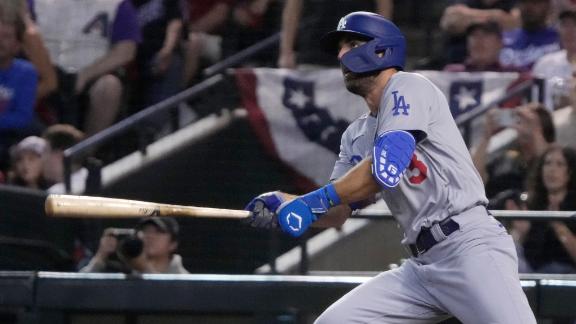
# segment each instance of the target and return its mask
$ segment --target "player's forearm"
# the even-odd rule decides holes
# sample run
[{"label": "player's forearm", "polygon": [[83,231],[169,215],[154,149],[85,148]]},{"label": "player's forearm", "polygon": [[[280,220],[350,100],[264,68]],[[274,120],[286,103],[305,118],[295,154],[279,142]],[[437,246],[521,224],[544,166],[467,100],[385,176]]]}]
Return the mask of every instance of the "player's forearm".
[{"label": "player's forearm", "polygon": [[340,178],[333,183],[342,203],[347,205],[356,202],[372,198],[374,194],[378,193],[382,189],[375,180],[372,175],[371,167],[372,163],[372,158],[366,158]]},{"label": "player's forearm", "polygon": [[340,205],[330,209],[327,213],[320,218],[314,223],[313,222],[312,227],[322,228],[333,227],[338,227],[342,226],[351,214],[351,208],[347,205]]},{"label": "player's forearm", "polygon": [[136,52],[136,43],[132,41],[120,41],[119,43],[115,44],[109,52],[103,57],[81,71],[85,80],[91,81],[101,76],[114,71],[124,66],[134,59]]}]

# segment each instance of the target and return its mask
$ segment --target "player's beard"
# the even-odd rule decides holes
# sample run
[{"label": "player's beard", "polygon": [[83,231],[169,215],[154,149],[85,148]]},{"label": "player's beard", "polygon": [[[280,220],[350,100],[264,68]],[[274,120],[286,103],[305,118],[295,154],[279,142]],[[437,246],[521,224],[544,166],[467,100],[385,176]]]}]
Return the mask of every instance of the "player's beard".
[{"label": "player's beard", "polygon": [[372,90],[375,85],[375,79],[379,72],[379,71],[374,72],[362,73],[356,73],[352,72],[342,65],[341,67],[344,78],[345,85],[348,91],[354,94],[364,97]]}]

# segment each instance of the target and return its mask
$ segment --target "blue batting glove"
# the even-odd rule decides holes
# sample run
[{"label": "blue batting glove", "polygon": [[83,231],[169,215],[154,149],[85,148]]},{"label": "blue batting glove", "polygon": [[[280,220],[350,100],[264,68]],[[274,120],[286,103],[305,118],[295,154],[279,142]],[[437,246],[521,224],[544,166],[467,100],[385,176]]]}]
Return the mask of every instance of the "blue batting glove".
[{"label": "blue batting glove", "polygon": [[317,190],[280,205],[277,211],[278,219],[278,224],[283,231],[295,237],[302,235],[307,230],[310,225],[327,212],[330,208],[340,204],[341,201],[332,183]]},{"label": "blue batting glove", "polygon": [[271,228],[278,228],[278,221],[275,213],[279,207],[284,201],[282,194],[278,191],[275,191],[262,194],[251,200],[245,208],[245,209],[253,213],[246,221],[249,225],[253,227],[270,229]]}]

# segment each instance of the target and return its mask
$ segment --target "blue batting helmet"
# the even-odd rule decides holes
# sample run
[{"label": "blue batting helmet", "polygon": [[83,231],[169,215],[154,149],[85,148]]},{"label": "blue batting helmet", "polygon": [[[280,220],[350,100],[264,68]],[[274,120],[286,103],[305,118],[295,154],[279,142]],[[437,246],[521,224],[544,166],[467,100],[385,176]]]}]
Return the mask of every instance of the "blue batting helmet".
[{"label": "blue batting helmet", "polygon": [[335,48],[341,38],[345,35],[359,36],[368,40],[367,44],[351,49],[340,59],[344,66],[354,73],[363,73],[381,70],[392,67],[404,70],[405,61],[406,41],[402,33],[396,25],[387,19],[375,13],[365,12],[360,11],[351,13],[341,18],[338,24],[337,29],[325,35],[323,41],[326,48]]}]

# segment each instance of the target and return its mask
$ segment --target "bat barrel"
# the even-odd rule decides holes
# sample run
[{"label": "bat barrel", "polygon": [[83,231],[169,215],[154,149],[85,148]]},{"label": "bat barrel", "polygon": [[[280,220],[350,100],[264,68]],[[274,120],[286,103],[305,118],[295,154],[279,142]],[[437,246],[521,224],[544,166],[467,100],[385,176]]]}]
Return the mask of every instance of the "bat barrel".
[{"label": "bat barrel", "polygon": [[134,218],[150,216],[171,216],[194,217],[223,218],[229,218],[238,219],[245,218],[250,216],[250,212],[242,210],[223,209],[203,207],[163,204],[133,200],[99,197],[67,195],[49,195],[45,202],[45,211],[47,216],[54,217],[93,218]]}]

